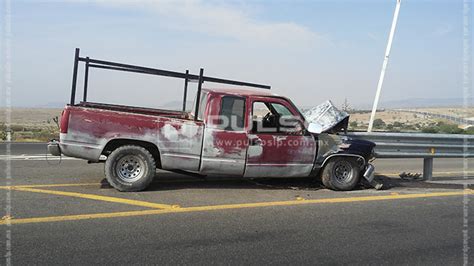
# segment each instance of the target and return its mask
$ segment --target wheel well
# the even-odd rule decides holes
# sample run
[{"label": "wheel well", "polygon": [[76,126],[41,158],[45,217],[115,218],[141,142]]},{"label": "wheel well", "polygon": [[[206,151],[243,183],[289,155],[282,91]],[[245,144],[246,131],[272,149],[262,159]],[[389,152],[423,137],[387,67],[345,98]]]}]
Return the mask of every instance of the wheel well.
[{"label": "wheel well", "polygon": [[359,163],[359,166],[363,167],[364,166],[366,162],[364,158],[362,156],[355,154],[335,154],[328,156],[323,162],[320,168],[324,168],[329,161],[334,158],[341,157],[351,157],[357,160],[357,163]]},{"label": "wheel well", "polygon": [[107,143],[102,152],[102,154],[107,156],[111,154],[114,150],[122,146],[127,145],[133,145],[140,146],[146,149],[151,153],[154,158],[157,167],[161,169],[161,164],[160,153],[158,147],[154,144],[153,143],[144,141],[127,139],[113,139]]}]

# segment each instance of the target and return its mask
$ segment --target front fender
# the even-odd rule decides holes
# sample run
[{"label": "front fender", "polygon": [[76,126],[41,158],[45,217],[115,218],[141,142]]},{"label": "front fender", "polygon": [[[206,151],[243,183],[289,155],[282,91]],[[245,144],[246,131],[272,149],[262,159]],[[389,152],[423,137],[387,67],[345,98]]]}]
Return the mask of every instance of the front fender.
[{"label": "front fender", "polygon": [[318,143],[318,149],[315,161],[315,165],[323,166],[329,157],[334,155],[362,157],[364,164],[370,160],[373,155],[373,150],[375,146],[375,143],[369,141],[352,139],[344,135],[340,135],[323,133],[316,136]]},{"label": "front fender", "polygon": [[357,161],[361,167],[362,170],[366,165],[366,160],[360,155],[354,154],[338,153],[329,156],[326,158],[325,159],[321,165],[321,168],[323,168],[331,158],[338,157],[352,157],[356,158]]}]

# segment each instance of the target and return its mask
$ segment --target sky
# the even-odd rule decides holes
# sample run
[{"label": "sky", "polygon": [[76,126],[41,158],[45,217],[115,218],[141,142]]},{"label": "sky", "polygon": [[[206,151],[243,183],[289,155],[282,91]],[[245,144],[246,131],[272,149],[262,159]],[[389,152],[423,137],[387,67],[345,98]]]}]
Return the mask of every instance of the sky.
[{"label": "sky", "polygon": [[[339,105],[346,99],[351,106],[370,106],[373,101],[383,59],[396,1],[392,0],[274,1],[124,1],[116,0],[66,1],[12,0],[12,51],[11,55],[12,73],[12,105],[33,107],[42,106],[61,106],[69,102],[74,49],[80,47],[82,56],[171,70],[196,73],[203,67],[206,75],[272,85],[273,92],[290,98],[299,106],[314,106],[328,99]],[[381,98],[382,102],[421,98],[463,98],[462,76],[463,48],[463,0],[403,0]],[[157,107],[182,99],[183,80],[94,69],[90,72],[89,101]],[[81,66],[79,74],[78,88],[82,88],[83,70]],[[221,87],[225,85],[206,83],[203,87]]]}]

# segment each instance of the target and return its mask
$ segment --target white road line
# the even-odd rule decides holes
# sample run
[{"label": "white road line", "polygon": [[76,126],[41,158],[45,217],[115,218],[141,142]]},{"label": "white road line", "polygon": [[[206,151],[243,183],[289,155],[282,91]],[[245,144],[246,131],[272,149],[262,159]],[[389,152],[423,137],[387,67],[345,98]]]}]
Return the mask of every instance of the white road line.
[{"label": "white road line", "polygon": [[37,154],[31,155],[23,154],[21,155],[0,155],[0,161],[13,160],[29,160],[34,161],[59,160],[61,157],[61,160],[82,160],[80,159],[63,156],[62,157],[49,155],[45,154]]}]

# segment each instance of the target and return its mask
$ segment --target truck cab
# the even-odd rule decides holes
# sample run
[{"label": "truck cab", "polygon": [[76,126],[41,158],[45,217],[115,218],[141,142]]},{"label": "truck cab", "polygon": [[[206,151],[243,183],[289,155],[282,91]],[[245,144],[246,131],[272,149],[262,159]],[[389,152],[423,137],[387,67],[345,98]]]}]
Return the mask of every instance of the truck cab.
[{"label": "truck cab", "polygon": [[304,118],[291,101],[283,97],[267,92],[238,89],[205,89],[202,95],[207,98],[204,119],[205,128],[200,173],[227,174],[248,177],[298,177],[307,176],[311,173],[315,158],[317,147],[317,141],[304,127]]}]

